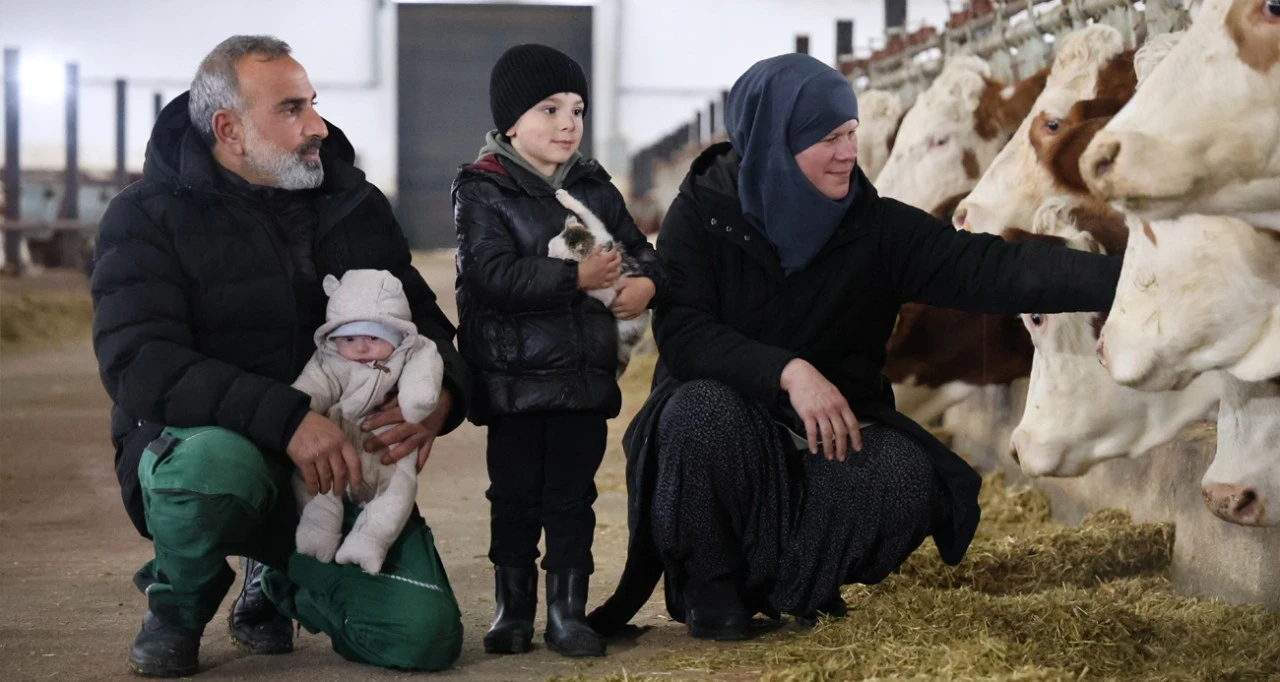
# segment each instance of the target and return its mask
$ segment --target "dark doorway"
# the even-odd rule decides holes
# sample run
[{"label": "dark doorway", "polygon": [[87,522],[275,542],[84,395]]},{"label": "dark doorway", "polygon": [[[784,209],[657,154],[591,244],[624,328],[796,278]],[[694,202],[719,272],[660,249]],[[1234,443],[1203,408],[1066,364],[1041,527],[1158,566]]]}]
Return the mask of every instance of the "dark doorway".
[{"label": "dark doorway", "polygon": [[[592,71],[592,10],[590,6],[475,4],[398,4],[398,189],[397,216],[413,248],[447,248],[456,245],[449,189],[460,165],[474,160],[485,133],[493,127],[488,100],[488,83],[491,67],[506,49],[520,43],[535,42],[553,46],[577,60],[590,78]],[[589,114],[581,150],[585,156],[591,156],[591,126]]]}]

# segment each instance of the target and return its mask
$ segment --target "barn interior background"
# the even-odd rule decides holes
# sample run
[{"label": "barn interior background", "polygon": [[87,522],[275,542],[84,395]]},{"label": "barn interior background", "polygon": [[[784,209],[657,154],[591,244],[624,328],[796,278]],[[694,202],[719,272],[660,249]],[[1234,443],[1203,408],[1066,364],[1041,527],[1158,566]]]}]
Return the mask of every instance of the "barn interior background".
[{"label": "barn interior background", "polygon": [[[1199,8],[1174,0],[1026,0],[1017,2],[916,0],[563,0],[548,2],[395,2],[384,0],[221,0],[217,2],[16,0],[0,4],[0,46],[4,47],[3,277],[0,281],[0,333],[9,345],[0,356],[0,390],[16,420],[14,366],[29,350],[20,337],[28,333],[41,347],[84,335],[87,310],[83,274],[92,268],[92,231],[113,194],[139,177],[151,124],[162,105],[185,90],[201,56],[230,33],[270,32],[289,42],[318,90],[320,111],[353,139],[361,168],[391,199],[413,247],[443,271],[432,285],[447,295],[453,230],[447,190],[458,164],[471,160],[488,127],[487,82],[490,64],[511,43],[533,41],[554,45],[578,59],[589,71],[592,91],[585,150],[609,169],[643,231],[655,236],[693,156],[724,136],[723,104],[733,78],[759,58],[793,50],[813,54],[845,73],[864,104],[888,100],[897,123],[952,59],[967,55],[986,61],[992,78],[1013,84],[1050,65],[1062,38],[1091,24],[1113,25],[1132,49],[1155,36],[1187,28]],[[1009,457],[1009,437],[1026,404],[1026,380],[981,388],[945,411],[932,426],[985,472],[1046,495],[1053,519],[1072,526],[1098,510],[1122,508],[1138,523],[1173,525],[1169,578],[1176,592],[1280,612],[1280,529],[1229,525],[1206,511],[1199,482],[1216,449],[1209,426],[1200,422],[1145,457],[1108,462],[1075,479],[1027,479]],[[1107,545],[1134,566],[1171,541],[1165,532],[1116,535]],[[1068,577],[1069,555],[1053,555],[1062,561],[1044,574],[1081,584],[1100,581],[1105,570]],[[1275,623],[1251,611],[1240,627],[1266,628],[1263,640],[1280,639]],[[35,294],[45,281],[72,282],[71,289],[43,299]],[[1280,673],[1280,649],[1267,649],[1257,669]],[[944,579],[982,581],[980,571],[995,554],[974,559],[977,569]],[[988,501],[1027,500],[1000,484]],[[765,665],[708,656],[696,665]],[[992,548],[1009,527],[998,517],[990,528]],[[15,500],[11,483],[0,503],[6,510]],[[843,679],[840,674],[816,674],[793,679]],[[630,387],[642,395],[648,384],[632,377]],[[0,459],[13,461],[8,438]],[[0,628],[0,645],[15,632]],[[0,659],[14,653],[0,646]]]}]

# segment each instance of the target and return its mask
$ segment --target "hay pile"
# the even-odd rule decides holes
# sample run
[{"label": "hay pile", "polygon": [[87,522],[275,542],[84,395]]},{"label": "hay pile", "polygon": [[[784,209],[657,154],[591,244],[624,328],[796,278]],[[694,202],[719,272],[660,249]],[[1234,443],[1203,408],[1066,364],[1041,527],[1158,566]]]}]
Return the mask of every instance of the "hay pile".
[{"label": "hay pile", "polygon": [[1075,529],[1050,523],[1047,500],[1038,492],[1010,489],[998,475],[988,478],[983,493],[984,521],[965,560],[957,568],[943,565],[929,541],[895,574],[878,586],[847,586],[844,591],[850,617],[822,622],[811,631],[791,627],[743,644],[699,646],[682,654],[662,656],[597,679],[612,682],[627,680],[766,680],[777,682],[880,679],[1046,681],[1073,680],[1280,680],[1280,617],[1256,607],[1232,606],[1175,595],[1165,575],[1171,559],[1173,531],[1169,524],[1133,524],[1123,512],[1105,511],[1093,514]]},{"label": "hay pile", "polygon": [[42,291],[0,294],[0,351],[9,351],[32,348],[43,344],[56,343],[77,338],[87,338],[90,333],[93,315],[91,301],[88,292]]}]

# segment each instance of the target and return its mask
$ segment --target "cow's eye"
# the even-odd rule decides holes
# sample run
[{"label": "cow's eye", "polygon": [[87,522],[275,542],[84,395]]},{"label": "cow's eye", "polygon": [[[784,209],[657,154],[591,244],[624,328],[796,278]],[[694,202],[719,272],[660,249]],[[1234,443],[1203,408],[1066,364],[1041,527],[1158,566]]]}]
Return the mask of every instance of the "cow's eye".
[{"label": "cow's eye", "polygon": [[1036,313],[1028,316],[1031,324],[1035,327],[1041,327],[1044,323],[1044,315]]},{"label": "cow's eye", "polygon": [[1280,0],[1266,0],[1264,12],[1272,17],[1280,18]]},{"label": "cow's eye", "polygon": [[1050,119],[1045,122],[1046,128],[1051,132],[1055,133],[1059,131],[1061,126],[1060,120],[1056,119]]}]

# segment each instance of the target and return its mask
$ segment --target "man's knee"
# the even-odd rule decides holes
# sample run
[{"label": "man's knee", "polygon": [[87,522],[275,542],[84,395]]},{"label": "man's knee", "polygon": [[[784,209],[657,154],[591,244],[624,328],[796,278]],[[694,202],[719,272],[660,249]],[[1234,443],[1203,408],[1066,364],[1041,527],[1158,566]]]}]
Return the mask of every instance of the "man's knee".
[{"label": "man's knee", "polygon": [[236,505],[252,515],[265,515],[276,502],[278,471],[268,464],[260,450],[244,437],[228,430],[216,427],[168,428],[145,449],[139,465],[139,478],[148,508],[160,505],[189,507],[200,506],[202,501],[233,501]]},{"label": "man's knee", "polygon": [[377,659],[370,662],[381,666],[408,670],[437,671],[451,667],[460,655],[463,637],[463,627],[458,606],[451,592],[445,587],[396,580],[395,576],[386,576],[393,580],[388,585],[387,603],[396,605],[393,612],[379,615],[376,623],[368,623],[363,628],[352,622],[352,612],[348,611],[348,627],[365,630],[366,641],[363,646]]}]

